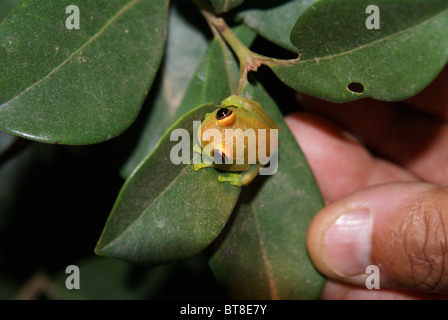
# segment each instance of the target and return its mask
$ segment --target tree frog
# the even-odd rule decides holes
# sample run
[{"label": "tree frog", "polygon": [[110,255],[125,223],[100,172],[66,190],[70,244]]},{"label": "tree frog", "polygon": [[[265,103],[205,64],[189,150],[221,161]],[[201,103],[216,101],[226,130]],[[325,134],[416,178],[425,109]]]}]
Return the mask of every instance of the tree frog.
[{"label": "tree frog", "polygon": [[[231,173],[227,176],[220,175],[218,179],[222,182],[226,181],[233,185],[240,186],[247,186],[259,174],[260,170],[268,161],[260,161],[269,157],[277,150],[277,141],[273,141],[274,147],[271,146],[271,129],[279,130],[277,124],[271,119],[258,102],[240,96],[232,95],[222,101],[215,111],[206,115],[198,130],[198,138],[199,146],[195,144],[194,151],[201,153],[209,161],[195,164],[195,170],[207,167],[211,167],[225,171],[241,171],[237,174]],[[244,152],[237,148],[239,141],[240,145],[244,140]]]}]

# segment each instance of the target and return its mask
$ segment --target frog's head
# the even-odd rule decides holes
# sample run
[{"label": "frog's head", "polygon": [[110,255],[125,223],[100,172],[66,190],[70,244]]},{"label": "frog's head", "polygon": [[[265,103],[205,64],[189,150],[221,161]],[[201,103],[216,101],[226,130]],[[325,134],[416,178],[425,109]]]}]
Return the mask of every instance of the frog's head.
[{"label": "frog's head", "polygon": [[233,152],[232,148],[226,148],[224,141],[225,141],[225,129],[234,129],[239,125],[240,121],[237,121],[239,112],[238,107],[234,106],[217,106],[217,109],[211,113],[206,114],[205,118],[202,123],[198,131],[198,140],[202,149],[206,148],[211,151],[209,155],[212,159],[217,157],[222,160],[222,163],[231,159],[233,160]]}]

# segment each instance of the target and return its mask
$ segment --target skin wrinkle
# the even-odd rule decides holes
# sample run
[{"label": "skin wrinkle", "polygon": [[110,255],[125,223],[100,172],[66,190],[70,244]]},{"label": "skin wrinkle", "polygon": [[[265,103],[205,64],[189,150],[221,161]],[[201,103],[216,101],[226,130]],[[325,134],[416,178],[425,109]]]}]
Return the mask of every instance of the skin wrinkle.
[{"label": "skin wrinkle", "polygon": [[443,282],[442,282],[444,274],[446,259],[447,255],[446,244],[447,240],[447,236],[445,225],[443,222],[443,217],[442,212],[443,208],[438,207],[435,205],[431,205],[433,213],[434,211],[436,214],[434,218],[438,220],[435,222],[438,227],[435,233],[435,243],[439,239],[441,240],[437,243],[440,245],[438,251],[436,247],[436,252],[440,252],[440,255],[436,255],[439,261],[436,261],[436,267],[438,265],[440,270],[436,273],[437,277],[431,274],[433,281],[435,285],[435,291],[441,286],[443,286]]},{"label": "skin wrinkle", "polygon": [[380,266],[381,280],[385,287],[395,288],[400,287],[407,287],[418,291],[431,292],[446,292],[448,285],[448,274],[445,274],[448,264],[448,223],[447,219],[448,213],[448,188],[438,188],[434,187],[420,195],[418,199],[414,199],[411,206],[402,207],[399,215],[390,216],[390,220],[374,230],[379,236],[373,236],[371,256],[373,264]]},{"label": "skin wrinkle", "polygon": [[[421,217],[418,214],[423,211],[418,207],[411,215],[411,223],[410,242],[410,249],[411,250],[407,251],[410,258],[411,278],[413,282],[413,286],[418,289],[425,289],[427,285],[425,280],[430,277],[432,268],[425,251],[425,248],[427,248],[428,238],[428,222],[425,216],[423,216],[425,222],[420,228],[420,223],[419,221]],[[423,235],[423,242],[421,248],[416,246],[415,245],[412,240],[413,232],[416,227],[417,231],[421,229],[424,230]],[[422,257],[419,256],[421,250]],[[422,274],[425,273],[425,276]]]},{"label": "skin wrinkle", "polygon": [[[442,221],[443,233],[445,236],[445,240],[443,244],[442,242],[442,249],[444,254],[443,258],[442,267],[442,274],[441,283],[443,280],[443,275],[445,275],[446,270],[445,266],[448,265],[448,258],[447,249],[448,235],[446,226],[443,222],[443,220]],[[443,218],[441,215],[441,219],[443,219]]]},{"label": "skin wrinkle", "polygon": [[[435,292],[442,285],[441,281],[443,277],[443,269],[446,253],[446,234],[443,225],[443,220],[441,210],[431,203],[429,211],[434,214],[426,215],[426,224],[428,229],[427,239],[432,236],[433,242],[428,244],[428,241],[425,242],[425,256],[429,264],[430,271],[429,278],[431,279],[429,285]],[[436,227],[433,233],[431,227]]]},{"label": "skin wrinkle", "polygon": [[[431,251],[433,251],[431,245],[429,237],[431,237],[430,228],[431,223],[430,219],[433,217],[426,215],[425,218],[426,232],[425,241],[423,245],[423,255],[427,262],[428,266],[428,275],[424,278],[423,283],[424,285],[428,285],[429,287],[433,286],[433,290],[435,290],[439,284],[439,280],[436,280],[436,278],[440,279],[441,277],[440,271],[437,278],[437,269],[441,269],[437,267],[438,261],[439,260],[437,256],[433,256]],[[434,235],[437,236],[437,233]]]},{"label": "skin wrinkle", "polygon": [[[429,265],[423,249],[422,252],[423,258],[419,258],[418,248],[415,248],[413,241],[414,234],[417,234],[414,229],[421,229],[417,224],[419,219],[415,216],[420,212],[420,208],[416,208],[411,214],[407,225],[410,228],[406,228],[405,233],[406,240],[405,241],[405,253],[408,258],[410,271],[410,278],[412,281],[412,287],[417,289],[421,288],[422,289],[425,287],[420,284],[424,281],[418,279],[419,277],[418,275],[422,269],[423,271],[425,267]],[[427,238],[427,223],[425,223],[423,227],[424,227],[424,235],[422,239],[424,239],[423,248],[426,246]],[[426,275],[423,279],[427,278]]]},{"label": "skin wrinkle", "polygon": [[[425,240],[423,244],[423,256],[427,264],[427,269],[428,269],[426,277],[423,278],[423,286],[427,285],[431,287],[431,283],[435,284],[434,277],[434,273],[436,270],[435,263],[437,263],[437,259],[433,259],[432,256],[431,251],[431,243],[429,243],[429,237],[431,236],[430,232],[430,228],[431,220],[430,222],[431,217],[427,215],[425,215]],[[434,284],[433,288],[435,289],[438,286]]]},{"label": "skin wrinkle", "polygon": [[[413,287],[417,286],[415,284],[413,272],[411,257],[410,251],[408,247],[409,240],[407,236],[411,233],[407,231],[409,228],[410,221],[406,222],[408,223],[405,223],[402,229],[402,230],[404,237],[404,244],[403,242],[404,247],[405,257],[407,258],[408,264],[410,267],[410,278],[412,281],[412,287]],[[411,238],[412,240],[412,236],[411,234]]]},{"label": "skin wrinkle", "polygon": [[[403,229],[405,255],[408,259],[409,267],[409,273],[413,288],[431,291],[436,291],[443,290],[443,283],[441,282],[443,277],[444,263],[446,263],[446,235],[443,223],[442,211],[438,208],[431,204],[427,204],[424,196],[419,204],[412,210],[407,223]],[[419,239],[424,242],[419,244]]]}]

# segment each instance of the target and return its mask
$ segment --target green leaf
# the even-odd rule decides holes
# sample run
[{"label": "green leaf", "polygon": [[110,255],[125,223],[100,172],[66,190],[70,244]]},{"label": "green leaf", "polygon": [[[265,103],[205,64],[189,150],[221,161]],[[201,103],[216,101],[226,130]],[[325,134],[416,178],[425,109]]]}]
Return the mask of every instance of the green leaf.
[{"label": "green leaf", "polygon": [[[188,85],[194,74],[200,60],[206,50],[208,42],[204,35],[197,30],[196,26],[192,25],[192,19],[203,19],[197,9],[190,4],[184,1],[175,1],[170,5],[170,10],[167,41],[163,64],[161,65],[160,75],[157,79],[154,86],[154,99],[150,106],[150,111],[136,147],[133,152],[120,171],[122,177],[127,178],[137,166],[156,145],[160,138],[170,125],[176,121],[177,111]],[[194,104],[187,111],[197,106],[202,103]]]},{"label": "green leaf", "polygon": [[162,56],[165,36],[167,9],[167,0],[107,0],[79,2],[80,29],[66,29],[66,21],[70,16],[65,10],[73,1],[50,1],[40,2],[24,0],[15,9],[0,25],[0,129],[27,138],[44,142],[80,145],[101,142],[117,136],[130,126],[139,112],[156,72]]},{"label": "green leaf", "polygon": [[[154,147],[164,130],[177,119],[193,108],[199,105],[210,102],[218,104],[226,97],[236,92],[238,83],[239,75],[238,65],[230,51],[224,43],[218,39],[214,39],[210,43],[198,64],[197,68],[188,86],[180,104],[176,105],[172,103],[168,111],[165,104],[158,104],[154,106],[154,113],[148,121],[140,141],[132,156],[125,165],[122,171],[122,175],[127,177],[138,164]],[[243,25],[232,29],[244,44],[250,45],[255,38],[255,33]],[[169,91],[164,81],[162,91]],[[172,49],[168,47],[167,51],[173,50],[176,51],[177,46]]]},{"label": "green leaf", "polygon": [[[156,114],[151,116],[147,127],[143,134],[139,144],[130,159],[126,164],[123,173],[124,176],[128,175],[153,148],[155,143],[160,136],[160,131],[164,129],[176,119],[193,108],[204,103],[211,102],[218,104],[226,97],[230,95],[235,77],[231,73],[231,69],[227,69],[226,57],[224,53],[227,49],[218,39],[214,39],[199,63],[198,68],[188,86],[187,91],[180,105],[168,113],[165,105],[155,110]],[[160,121],[157,126],[150,124],[156,121]],[[157,118],[152,118],[155,116],[160,116]]]},{"label": "green leaf", "polygon": [[20,1],[21,0],[2,0],[0,3],[0,22],[9,14]]},{"label": "green leaf", "polygon": [[223,13],[228,11],[240,5],[245,1],[243,0],[210,0],[213,6],[214,10],[218,13]]},{"label": "green leaf", "polygon": [[[69,275],[65,273],[66,265],[55,276],[49,275],[45,278],[47,283],[41,290],[47,300],[130,300],[167,299],[183,299],[213,298],[217,295],[215,282],[207,264],[206,258],[202,255],[174,264],[155,267],[138,266],[117,260],[92,255],[70,262],[79,267],[80,273],[80,288],[75,290],[67,290],[65,283]],[[5,296],[7,298],[4,284],[9,284],[0,276],[0,283],[2,287],[0,297]]]},{"label": "green leaf", "polygon": [[290,33],[297,19],[305,9],[318,0],[295,0],[275,2],[271,1],[250,0],[246,0],[244,9],[238,12],[237,16],[242,22],[262,36],[272,42],[292,52],[297,53],[298,51],[296,47],[290,42]]},{"label": "green leaf", "polygon": [[146,158],[126,181],[119,194],[96,248],[97,253],[135,263],[153,265],[178,261],[196,255],[207,247],[220,233],[232,212],[240,192],[240,188],[218,181],[219,173],[215,170],[203,170],[195,171],[192,163],[175,165],[170,160],[171,149],[180,142],[170,140],[170,135],[173,130],[182,128],[188,131],[191,152],[193,141],[193,121],[202,121],[206,113],[214,110],[215,104],[205,104],[196,108],[182,117],[168,130],[152,153]]},{"label": "green leaf", "polygon": [[156,298],[155,293],[159,290],[165,279],[170,276],[173,265],[151,268],[141,268],[125,262],[93,255],[76,262],[81,274],[81,285],[79,289],[75,290],[67,290],[65,283],[68,275],[65,272],[65,268],[58,273],[47,287],[48,287],[46,294],[49,299],[60,300],[64,299],[110,300],[135,300],[145,299],[149,297]]},{"label": "green leaf", "polygon": [[370,97],[387,101],[401,100],[416,94],[432,81],[447,61],[448,53],[448,38],[445,33],[448,28],[448,0],[399,0],[395,1],[383,0],[374,1],[380,12],[380,29],[368,29],[365,22],[373,13],[366,13],[366,9],[372,2],[368,0],[320,0],[310,7],[300,16],[291,33],[291,40],[302,54],[302,58],[297,64],[290,66],[271,65],[272,70],[284,83],[301,92],[321,98],[337,102],[343,102],[365,97]]},{"label": "green leaf", "polygon": [[258,176],[248,188],[243,188],[239,201],[226,227],[216,242],[212,246],[211,256],[209,264],[218,281],[225,287],[233,298],[242,299],[314,299],[319,297],[325,279],[315,270],[308,257],[305,243],[307,228],[314,214],[323,207],[323,202],[317,185],[305,158],[296,141],[283,120],[283,116],[274,102],[260,85],[248,89],[249,96],[262,104],[263,108],[280,127],[279,140],[278,172],[271,176]]},{"label": "green leaf", "polygon": [[214,39],[199,63],[198,68],[188,87],[185,95],[177,111],[177,115],[185,113],[193,106],[208,102],[219,104],[222,100],[236,91],[238,78],[238,71],[236,63],[227,47],[218,39]]}]

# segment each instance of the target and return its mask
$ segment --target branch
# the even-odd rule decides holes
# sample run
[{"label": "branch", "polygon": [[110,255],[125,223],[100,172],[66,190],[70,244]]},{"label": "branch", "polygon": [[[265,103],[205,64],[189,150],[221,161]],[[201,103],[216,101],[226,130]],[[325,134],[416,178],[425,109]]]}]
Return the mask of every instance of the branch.
[{"label": "branch", "polygon": [[277,59],[264,56],[253,52],[245,46],[233,32],[224,19],[215,15],[207,1],[199,0],[194,0],[209,25],[213,33],[222,37],[236,55],[239,61],[240,67],[240,76],[237,94],[239,96],[247,81],[247,73],[251,71],[257,71],[262,64],[269,66],[276,65],[292,65],[297,64],[300,59],[300,55],[295,59]]}]

